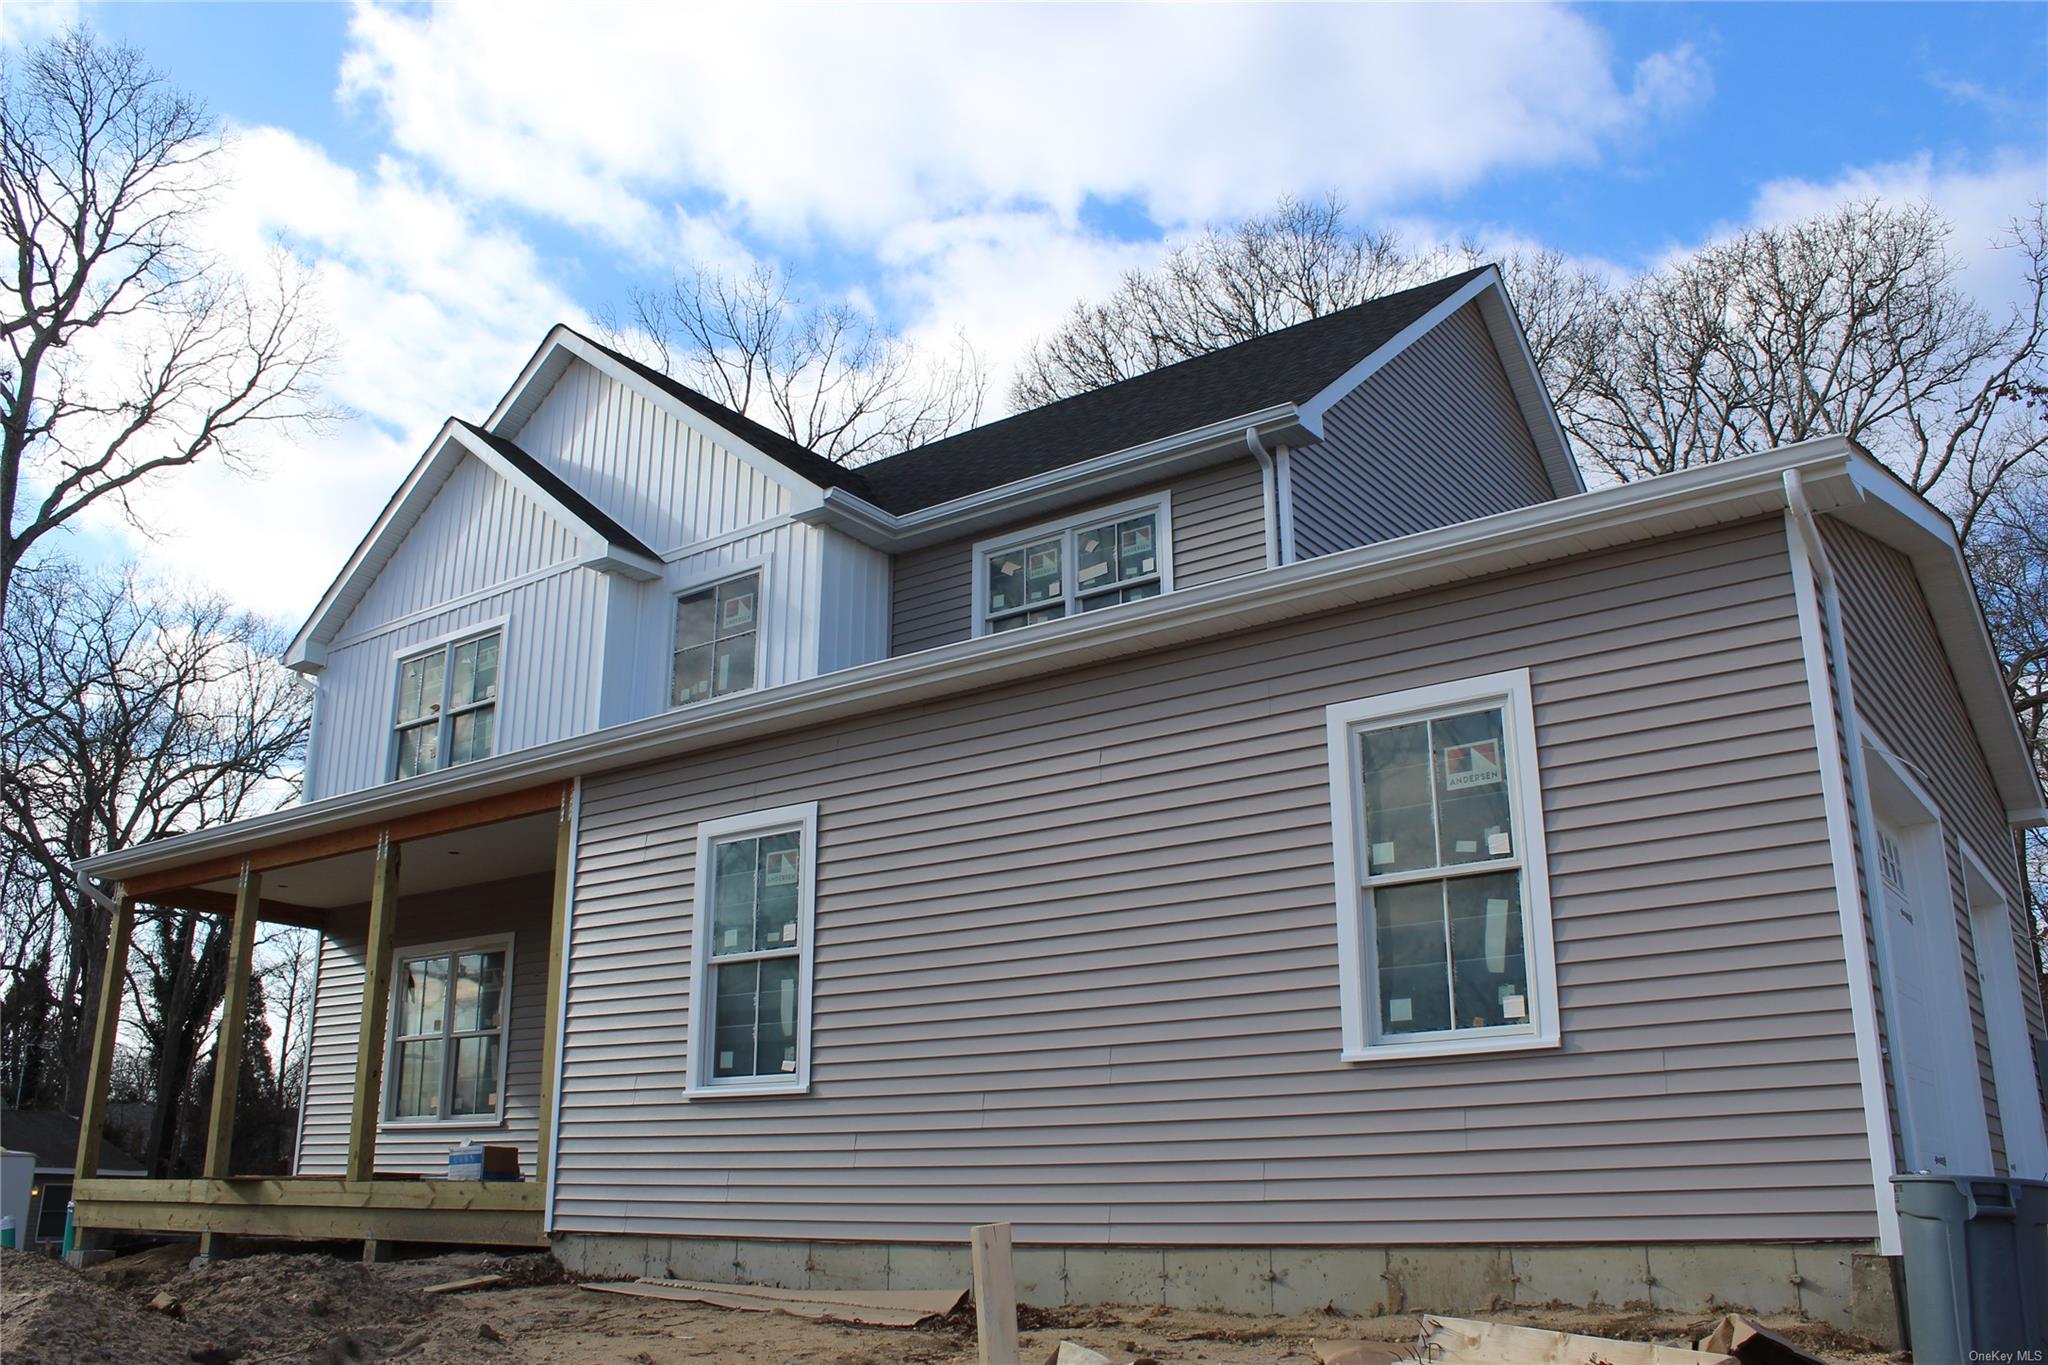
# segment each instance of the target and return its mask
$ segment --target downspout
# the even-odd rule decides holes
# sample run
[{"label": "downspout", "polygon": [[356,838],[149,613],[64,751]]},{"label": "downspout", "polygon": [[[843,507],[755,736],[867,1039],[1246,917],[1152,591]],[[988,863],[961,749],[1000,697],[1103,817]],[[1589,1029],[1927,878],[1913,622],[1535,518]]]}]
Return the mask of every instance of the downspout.
[{"label": "downspout", "polygon": [[[1869,781],[1856,707],[1837,579],[1797,469],[1783,473],[1788,522],[1800,552],[1794,555],[1795,585],[1802,575],[1811,575],[1821,619],[1823,659],[1841,733],[1842,765],[1848,775],[1856,836],[1853,850],[1861,884],[1839,888],[1845,914],[1854,912],[1856,933],[1844,935],[1845,955],[1851,941],[1864,944],[1888,999],[1896,999],[1895,982],[1885,937],[1870,926],[1860,891],[1871,884],[1871,870],[1877,866]],[[1871,1040],[1879,1064],[1876,1103],[1878,1122],[1869,1122],[1881,1254],[1901,1255],[1896,1204],[1888,1183],[1899,1167],[1892,1141],[1888,1075],[1889,1059],[1876,1033],[1876,1001],[1869,1001]],[[1908,1098],[1901,1089],[1897,1098],[1903,1124]],[[1851,971],[1852,1012],[1856,1003],[1858,975]],[[1815,710],[1816,738],[1826,718]],[[1831,743],[1821,745],[1823,763]],[[1823,771],[1823,791],[1829,785]]]},{"label": "downspout", "polygon": [[1275,458],[1266,448],[1255,426],[1245,430],[1245,442],[1261,469],[1264,516],[1265,567],[1276,567],[1284,562],[1281,529],[1279,476]]}]

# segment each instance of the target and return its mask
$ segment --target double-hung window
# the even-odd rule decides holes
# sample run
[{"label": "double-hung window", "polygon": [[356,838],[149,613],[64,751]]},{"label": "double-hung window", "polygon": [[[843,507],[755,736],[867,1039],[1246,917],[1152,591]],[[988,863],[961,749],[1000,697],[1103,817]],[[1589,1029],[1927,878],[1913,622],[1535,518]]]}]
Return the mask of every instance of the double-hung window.
[{"label": "double-hung window", "polygon": [[735,1094],[798,1091],[808,1086],[809,1019],[816,827],[815,802],[705,822],[699,828],[689,1072],[693,1093]]},{"label": "double-hung window", "polygon": [[760,574],[755,571],[679,596],[676,600],[675,632],[670,705],[678,706],[752,689],[756,685]]},{"label": "double-hung window", "polygon": [[1527,673],[1517,671],[1331,706],[1327,713],[1338,887],[1340,972],[1345,1054],[1351,1060],[1555,1045],[1557,1022],[1541,807]]},{"label": "double-hung window", "polygon": [[499,939],[398,949],[395,962],[386,1118],[406,1122],[446,1121],[491,1122],[501,1117],[506,1058],[506,1032],[510,1011],[511,940]]},{"label": "double-hung window", "polygon": [[982,543],[976,550],[976,633],[996,633],[1158,595],[1170,586],[1168,503],[1163,495],[1118,508],[1103,509],[1077,521],[1038,528]]},{"label": "double-hung window", "polygon": [[394,777],[402,779],[490,756],[493,751],[502,634],[495,631],[440,646],[401,661],[398,688]]}]

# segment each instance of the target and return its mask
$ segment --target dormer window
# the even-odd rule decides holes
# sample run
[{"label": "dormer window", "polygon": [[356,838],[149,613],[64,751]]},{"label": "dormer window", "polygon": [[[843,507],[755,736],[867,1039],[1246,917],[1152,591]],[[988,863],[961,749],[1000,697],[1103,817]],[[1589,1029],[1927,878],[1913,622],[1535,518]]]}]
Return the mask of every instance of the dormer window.
[{"label": "dormer window", "polygon": [[675,632],[670,705],[680,706],[751,689],[756,685],[758,651],[757,646],[761,575],[756,571],[680,595],[676,600]]},{"label": "dormer window", "polygon": [[1167,496],[1163,494],[1135,503],[1094,511],[1085,517],[984,542],[975,549],[976,634],[997,633],[1158,595],[1171,586]]},{"label": "dormer window", "polygon": [[447,643],[401,661],[397,703],[394,778],[402,779],[490,756],[494,749],[501,634],[496,631]]}]

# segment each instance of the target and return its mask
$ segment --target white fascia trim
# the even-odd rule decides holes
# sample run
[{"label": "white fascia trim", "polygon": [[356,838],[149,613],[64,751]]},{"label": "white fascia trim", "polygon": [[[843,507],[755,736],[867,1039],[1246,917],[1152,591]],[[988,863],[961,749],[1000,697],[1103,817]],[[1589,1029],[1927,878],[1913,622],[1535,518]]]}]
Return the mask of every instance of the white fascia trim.
[{"label": "white fascia trim", "polygon": [[329,649],[344,617],[359,601],[361,595],[440,488],[461,454],[472,455],[578,533],[580,562],[602,571],[645,580],[660,576],[660,563],[612,542],[451,418],[443,425],[293,639],[283,658],[288,668],[314,674],[326,666]]},{"label": "white fascia trim", "polygon": [[1860,747],[1851,703],[1839,707],[1839,725],[1850,734],[1838,737],[1835,679],[1848,677],[1846,659],[1831,669],[1832,643],[1823,621],[1822,583],[1828,573],[1823,546],[1806,501],[1801,474],[1788,470],[1783,477],[1786,491],[1785,528],[1829,841],[1838,922],[1842,941],[1880,1253],[1901,1255],[1900,1221],[1890,1178],[1897,1173],[1885,1072],[1876,1015],[1873,954],[1877,951],[1866,931],[1862,899],[1863,871],[1874,864],[1872,821],[1866,818],[1859,833],[1851,818],[1849,782],[1855,780],[1857,799],[1869,813],[1867,782],[1861,779]]},{"label": "white fascia trim", "polygon": [[[316,673],[326,666],[330,619],[338,629],[345,599],[350,610],[356,604],[350,590],[358,585],[373,553],[396,533],[400,538],[444,480],[449,461],[449,435],[457,424],[450,418],[435,435],[325,592],[284,653],[285,665],[300,672]],[[441,474],[426,488],[429,474]],[[411,506],[417,498],[421,506]]]},{"label": "white fascia trim", "polygon": [[1876,461],[1867,457],[1848,468],[1849,480],[1857,498],[1837,515],[1900,550],[1911,560],[1968,715],[1982,745],[2010,825],[2023,829],[2048,825],[2048,807],[2004,683],[2003,676],[1953,523]]},{"label": "white fascia trim", "polygon": [[[543,344],[543,354],[559,351],[570,355],[640,395],[668,417],[714,441],[790,494],[794,506],[800,509],[817,506],[823,491],[819,486],[658,387],[652,385],[589,344],[565,326],[558,324]],[[485,425],[498,435],[498,424],[517,407],[515,396],[520,386],[516,385]],[[537,375],[545,367],[537,362],[529,367]]]},{"label": "white fascia trim", "polygon": [[[812,801],[704,820],[697,825],[695,891],[691,914],[691,959],[690,1018],[686,1038],[686,1101],[804,1094],[809,1089],[811,1045],[811,1002],[814,956],[818,802]],[[718,1082],[708,1079],[710,1046],[700,1051],[699,1041],[713,1038],[712,1014],[714,1003],[708,991],[712,962],[710,934],[713,893],[713,845],[723,837],[783,832],[794,829],[801,834],[801,851],[797,936],[798,982],[795,1016],[797,1056],[795,1070],[789,1077]]]},{"label": "white fascia trim", "polygon": [[1320,436],[1323,415],[1339,401],[1380,369],[1403,353],[1421,337],[1489,288],[1498,288],[1498,275],[1489,267],[1355,364],[1300,407],[1303,423]]},{"label": "white fascia trim", "polygon": [[449,428],[464,450],[476,457],[513,486],[579,532],[579,554],[584,565],[606,573],[616,572],[639,581],[648,581],[661,576],[663,567],[660,561],[612,541],[526,474],[508,462],[486,443],[475,437],[463,426],[451,423]]},{"label": "white fascia trim", "polygon": [[995,522],[1040,498],[1057,498],[1065,502],[1088,494],[1092,484],[1167,467],[1186,457],[1212,454],[1219,448],[1243,443],[1249,430],[1268,442],[1286,439],[1304,427],[1295,404],[1281,404],[1109,453],[901,515],[890,513],[843,489],[828,489],[818,509],[797,515],[798,521],[835,523],[862,538],[892,547],[904,547],[938,538],[941,533]]},{"label": "white fascia trim", "polygon": [[[1560,497],[1586,491],[1583,472],[1558,417],[1547,386],[1529,348],[1526,333],[1498,274],[1494,275],[1494,288],[1479,299],[1481,311],[1509,377],[1510,387],[1542,455],[1555,492]],[[1513,346],[1503,349],[1500,339],[1505,332]]]},{"label": "white fascia trim", "polygon": [[1860,455],[1846,440],[1827,438],[1629,484],[1617,485],[1210,583],[1017,632],[977,637],[520,750],[394,784],[386,784],[79,861],[89,874],[107,881],[293,838],[713,747],[756,735],[1007,681],[1085,662],[1228,633],[1248,624],[1376,600],[1643,539],[1645,519],[1707,515],[1730,521],[1783,512],[1782,471],[1793,467],[1831,485]]}]

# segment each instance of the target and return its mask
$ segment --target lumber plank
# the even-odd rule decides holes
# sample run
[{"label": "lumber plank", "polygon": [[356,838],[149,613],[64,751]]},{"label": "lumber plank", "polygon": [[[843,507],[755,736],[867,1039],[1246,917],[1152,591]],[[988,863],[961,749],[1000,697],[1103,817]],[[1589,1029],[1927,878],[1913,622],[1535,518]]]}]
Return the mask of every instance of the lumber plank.
[{"label": "lumber plank", "polygon": [[375,1146],[382,1091],[400,865],[400,847],[387,835],[378,841],[369,918],[356,1072],[352,1102],[350,1138],[345,1170],[350,1180],[368,1181],[374,1173]]},{"label": "lumber plank", "polygon": [[[123,894],[117,901],[112,917],[97,1012],[74,1169],[78,1179],[98,1174],[110,1087],[112,1063],[135,914],[135,900]],[[88,1226],[82,1219],[78,1226]]]},{"label": "lumber plank", "polygon": [[1004,1365],[1018,1359],[1018,1324],[1011,1224],[1004,1222],[974,1227],[971,1231],[971,1255],[980,1365]]},{"label": "lumber plank", "polygon": [[229,928],[230,938],[221,1017],[218,1027],[213,1090],[202,1171],[207,1178],[220,1179],[230,1175],[237,1098],[247,1018],[247,1005],[256,927],[259,916],[261,875],[244,863],[236,896],[236,908]]}]

